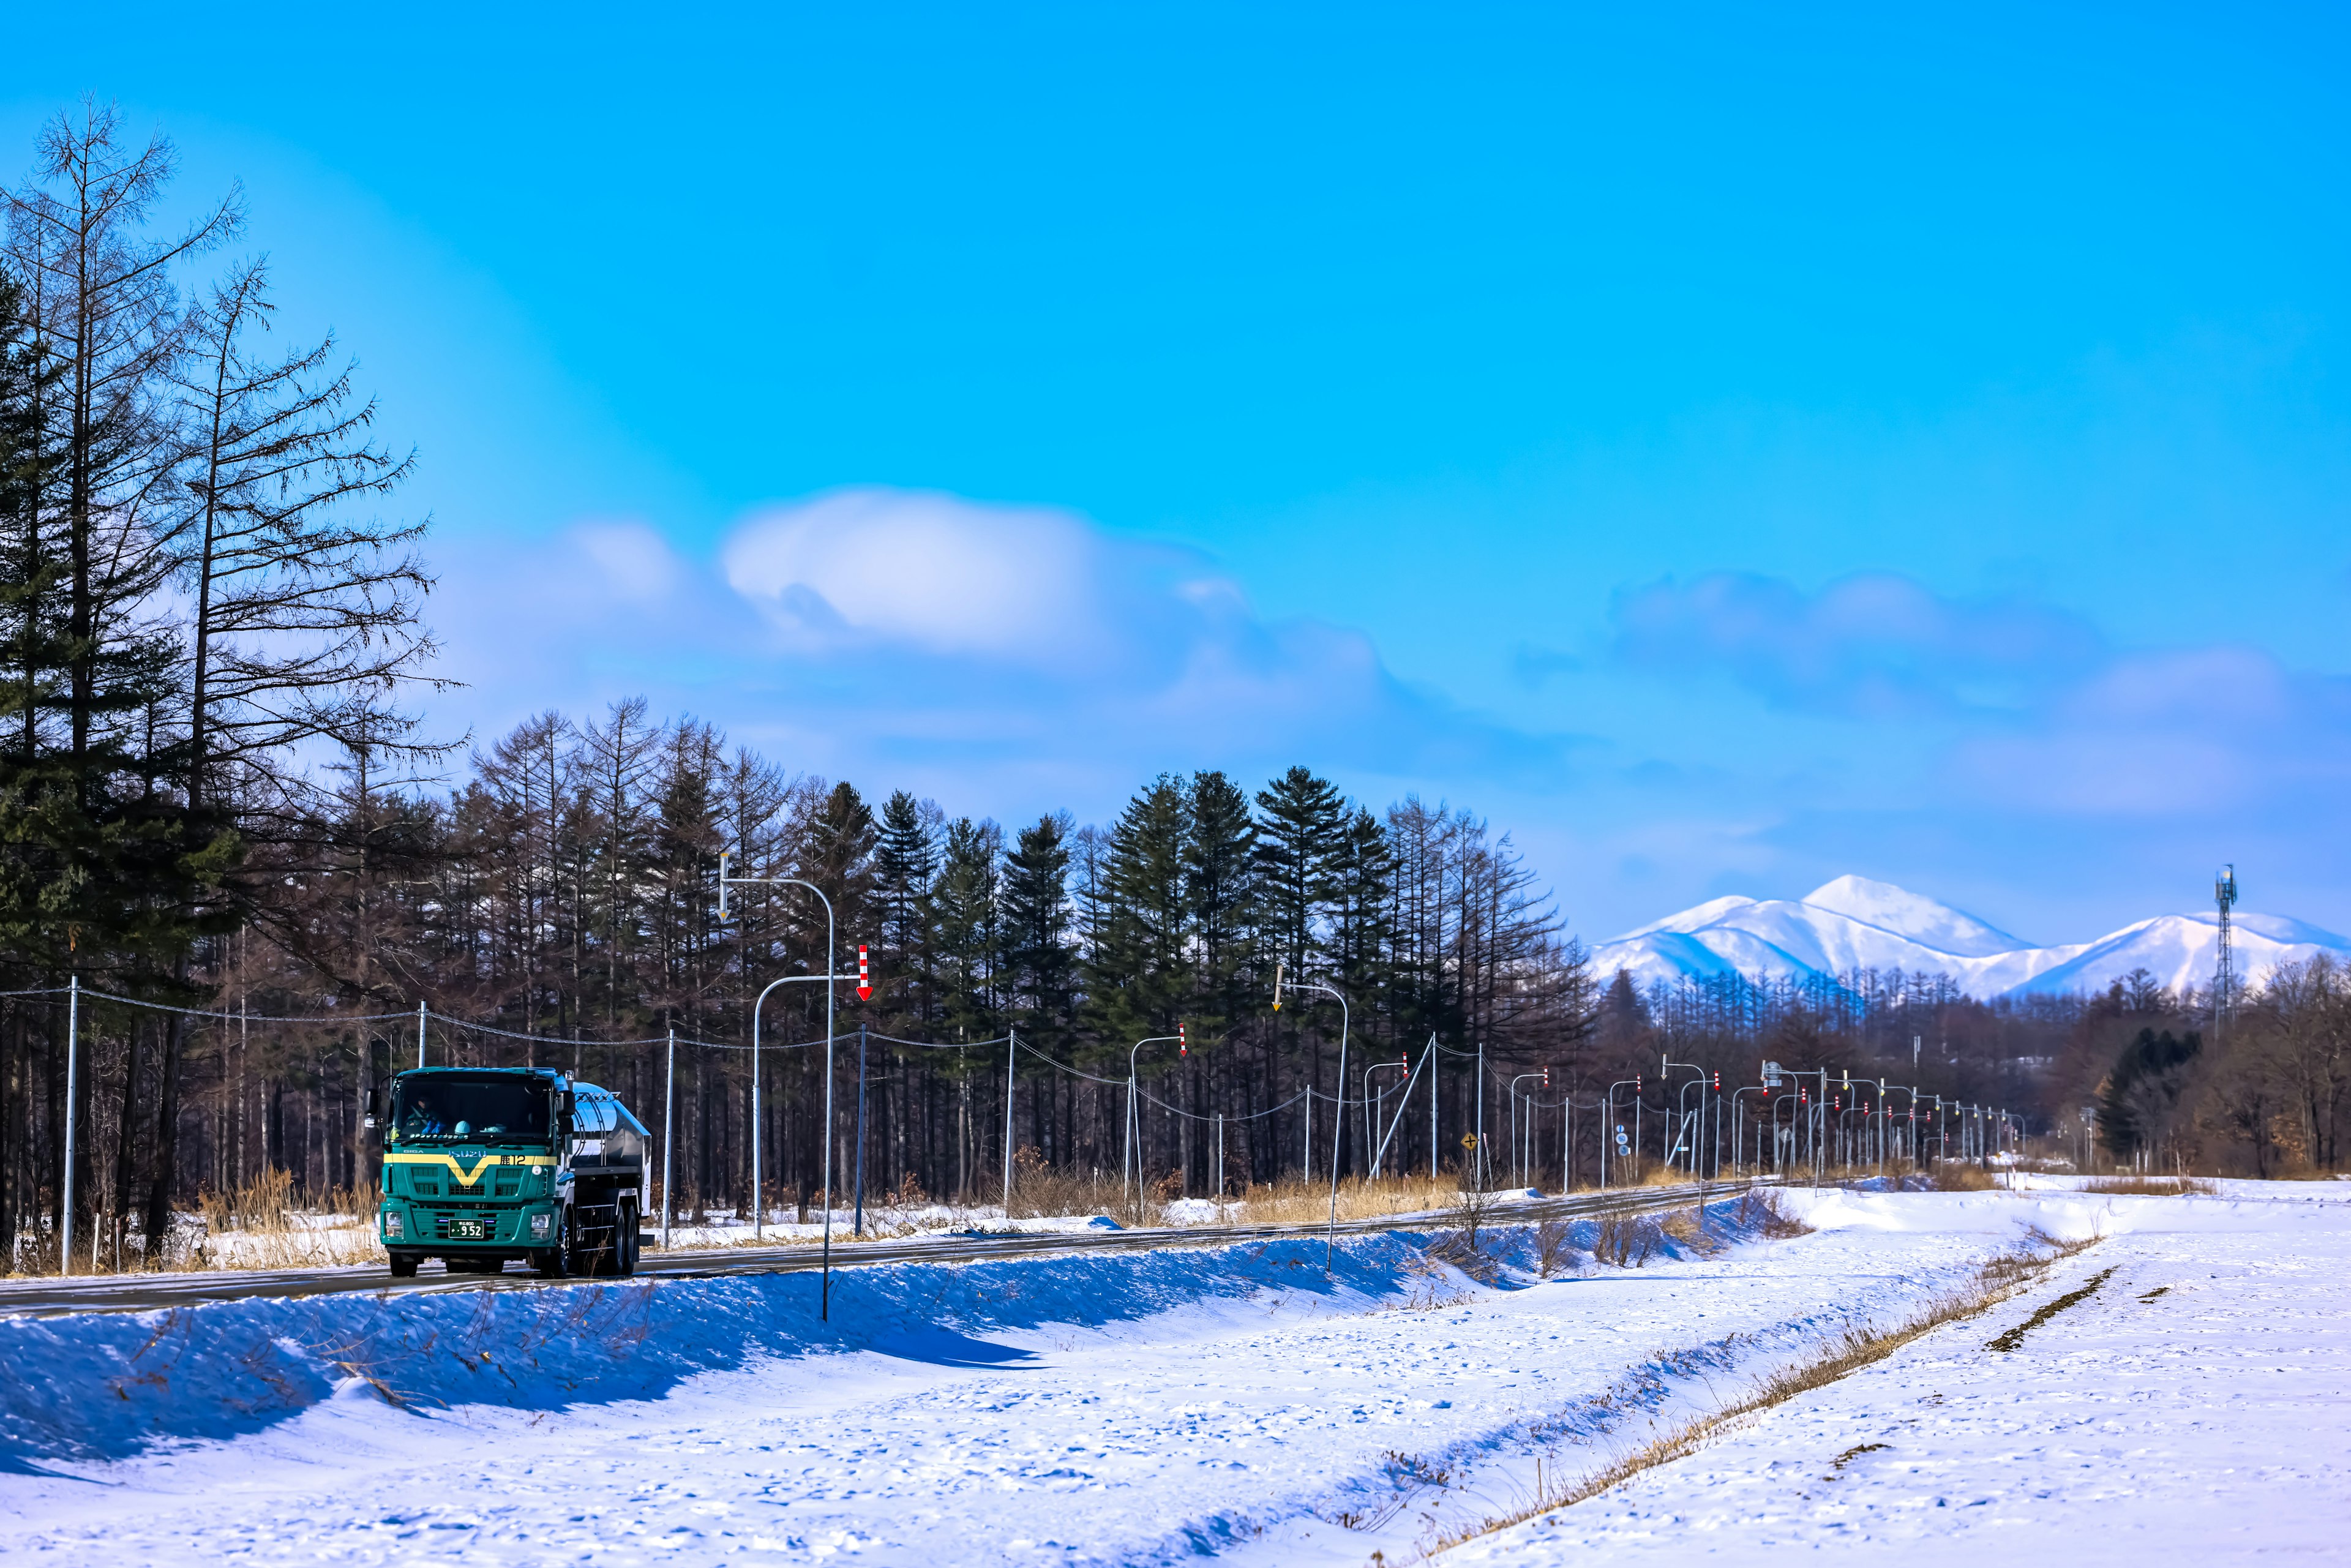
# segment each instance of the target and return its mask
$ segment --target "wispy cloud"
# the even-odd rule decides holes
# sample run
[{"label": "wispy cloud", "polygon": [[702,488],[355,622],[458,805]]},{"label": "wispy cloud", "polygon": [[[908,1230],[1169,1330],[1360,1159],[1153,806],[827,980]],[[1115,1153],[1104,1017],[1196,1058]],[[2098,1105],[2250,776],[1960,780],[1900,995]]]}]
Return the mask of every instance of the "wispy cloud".
[{"label": "wispy cloud", "polygon": [[2085,618],[2014,598],[1949,598],[1897,573],[1846,576],[1811,594],[1781,579],[1718,571],[1686,581],[1666,580],[1618,593],[1612,607],[1613,653],[1625,666],[1660,673],[1723,674],[1778,707],[1865,719],[1891,719],[2028,709],[2097,667],[2108,653],[2104,639]]},{"label": "wispy cloud", "polygon": [[884,781],[912,775],[950,779],[983,801],[1097,808],[1157,769],[1221,765],[1255,772],[1304,758],[1335,771],[1389,779],[1536,784],[1557,778],[1569,742],[1512,728],[1398,680],[1365,632],[1306,618],[1270,619],[1203,553],[1113,535],[1075,513],[889,489],[859,487],[764,509],[745,519],[707,562],[683,556],[643,524],[586,523],[531,547],[496,546],[454,565],[445,624],[457,673],[475,685],[464,706],[486,732],[552,702],[579,708],[638,690],[776,748],[787,762]]}]

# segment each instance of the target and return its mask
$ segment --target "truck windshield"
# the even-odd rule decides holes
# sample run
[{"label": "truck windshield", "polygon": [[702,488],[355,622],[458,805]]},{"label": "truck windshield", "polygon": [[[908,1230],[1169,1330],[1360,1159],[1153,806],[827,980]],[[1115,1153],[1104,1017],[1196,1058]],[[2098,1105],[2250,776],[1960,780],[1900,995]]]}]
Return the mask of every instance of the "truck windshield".
[{"label": "truck windshield", "polygon": [[395,1100],[393,1123],[402,1141],[462,1141],[480,1143],[545,1143],[549,1136],[551,1094],[545,1080],[533,1076],[462,1078],[435,1076],[402,1081]]}]

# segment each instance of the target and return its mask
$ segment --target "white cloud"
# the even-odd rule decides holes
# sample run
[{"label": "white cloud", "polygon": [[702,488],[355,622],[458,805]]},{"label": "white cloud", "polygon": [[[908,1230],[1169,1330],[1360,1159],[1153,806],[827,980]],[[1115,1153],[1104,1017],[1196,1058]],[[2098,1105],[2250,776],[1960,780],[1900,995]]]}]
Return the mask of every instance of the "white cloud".
[{"label": "white cloud", "polygon": [[1223,766],[1256,777],[1300,760],[1343,776],[1456,792],[1501,776],[1529,782],[1554,779],[1561,745],[1479,718],[1396,681],[1366,632],[1302,619],[1267,621],[1238,585],[1199,552],[1116,536],[1068,511],[983,503],[935,494],[863,487],[764,509],[747,518],[707,563],[682,556],[643,523],[596,521],[528,546],[501,543],[443,551],[451,591],[435,598],[455,674],[475,685],[447,706],[488,736],[550,705],[579,712],[640,693],[664,712],[709,718],[785,762],[883,788],[914,784],[977,810],[1108,810],[1139,781],[1161,770]]},{"label": "white cloud", "polygon": [[728,540],[722,556],[726,583],[755,605],[803,652],[824,653],[878,642],[950,654],[979,654],[1038,664],[1086,656],[1100,643],[1099,612],[1110,586],[1102,537],[1073,516],[1048,508],[980,505],[946,495],[869,487],[843,490],[764,512],[749,520]]}]

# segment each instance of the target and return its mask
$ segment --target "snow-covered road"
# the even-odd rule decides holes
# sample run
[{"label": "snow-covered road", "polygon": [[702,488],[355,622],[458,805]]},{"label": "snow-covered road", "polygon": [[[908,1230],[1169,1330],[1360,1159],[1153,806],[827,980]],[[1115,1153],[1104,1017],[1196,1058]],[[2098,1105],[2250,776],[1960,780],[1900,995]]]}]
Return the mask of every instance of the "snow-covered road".
[{"label": "snow-covered road", "polygon": [[[2064,1267],[2073,1280],[2114,1265],[2105,1285],[1990,1369],[1952,1364],[2060,1287],[2053,1281],[1977,1324],[1960,1324],[1618,1492],[1460,1548],[1459,1560],[1547,1563],[1591,1549],[1745,1552],[1786,1540],[1830,1546],[2066,1522],[2097,1496],[2194,1511],[2122,1438],[2088,1446],[2069,1417],[2136,1420],[2203,1498],[2243,1482],[2262,1507],[2297,1483],[2321,1500],[2343,1496],[2341,1282],[2351,1204],[1914,1194],[1813,1199],[1815,1234],[1540,1281],[1523,1232],[1504,1289],[1478,1286],[1402,1238],[1358,1239],[1326,1281],[1319,1245],[1289,1242],[1211,1251],[861,1270],[838,1285],[833,1326],[815,1323],[809,1280],[672,1281],[649,1291],[577,1286],[485,1297],[230,1304],[187,1313],[0,1323],[0,1437],[19,1473],[0,1476],[1,1553],[73,1561],[471,1561],[498,1563],[851,1560],[881,1563],[1153,1563],[1208,1554],[1247,1563],[1403,1562],[1429,1533],[1503,1512],[1546,1473],[1580,1469],[1724,1398],[1852,1319],[1896,1320],[2039,1224],[2059,1233],[2119,1232]],[[2241,1393],[2198,1406],[2193,1390],[2232,1354]],[[2116,1340],[2071,1338],[2113,1312]]]}]

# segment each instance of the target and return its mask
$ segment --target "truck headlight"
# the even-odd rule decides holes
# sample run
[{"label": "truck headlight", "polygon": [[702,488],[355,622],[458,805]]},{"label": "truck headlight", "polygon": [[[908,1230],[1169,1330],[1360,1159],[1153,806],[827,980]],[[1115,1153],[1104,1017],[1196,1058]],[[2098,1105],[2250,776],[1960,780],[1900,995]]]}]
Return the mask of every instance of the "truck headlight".
[{"label": "truck headlight", "polygon": [[401,1211],[392,1210],[385,1213],[383,1222],[384,1234],[387,1239],[397,1239],[404,1238],[404,1216]]},{"label": "truck headlight", "polygon": [[543,1239],[549,1235],[551,1226],[552,1216],[546,1212],[538,1212],[530,1216],[530,1228],[535,1239]]}]

